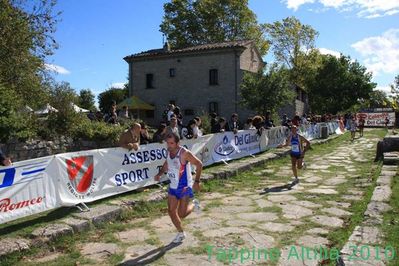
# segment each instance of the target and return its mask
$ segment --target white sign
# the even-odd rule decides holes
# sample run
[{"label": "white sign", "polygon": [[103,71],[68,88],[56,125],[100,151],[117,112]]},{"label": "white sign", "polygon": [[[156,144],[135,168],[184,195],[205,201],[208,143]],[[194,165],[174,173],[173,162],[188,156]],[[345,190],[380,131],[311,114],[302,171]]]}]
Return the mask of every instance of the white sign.
[{"label": "white sign", "polygon": [[388,126],[392,127],[395,123],[395,113],[393,112],[383,112],[379,113],[358,113],[357,116],[358,121],[361,117],[365,120],[365,127],[384,127],[385,125],[385,120],[388,116],[389,121]]},{"label": "white sign", "polygon": [[[23,217],[35,214],[63,206],[70,206],[85,202],[90,202],[158,183],[153,178],[159,171],[166,159],[167,151],[165,144],[154,143],[146,145],[141,145],[139,151],[131,151],[121,148],[112,148],[66,153],[30,160],[18,162],[12,166],[0,168],[0,224]],[[218,162],[241,158],[247,156],[261,152],[284,143],[289,133],[288,129],[284,127],[277,127],[268,130],[264,130],[260,136],[257,130],[250,130],[240,131],[236,134],[230,132],[208,135],[195,139],[182,141],[182,145],[186,147],[202,161],[205,166]],[[307,137],[313,138],[318,136],[316,125],[301,128],[300,133]],[[328,130],[333,131],[338,127],[336,123],[331,123]],[[161,181],[166,180],[165,175]]]}]

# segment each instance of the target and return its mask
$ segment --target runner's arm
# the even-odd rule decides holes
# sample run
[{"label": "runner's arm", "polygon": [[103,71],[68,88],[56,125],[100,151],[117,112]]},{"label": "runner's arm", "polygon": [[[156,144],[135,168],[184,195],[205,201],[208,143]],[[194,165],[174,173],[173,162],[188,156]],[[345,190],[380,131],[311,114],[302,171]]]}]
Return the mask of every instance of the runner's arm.
[{"label": "runner's arm", "polygon": [[291,133],[286,140],[285,144],[280,145],[279,147],[282,147],[280,148],[288,146],[291,141]]},{"label": "runner's arm", "polygon": [[196,171],[195,182],[199,183],[202,170],[203,166],[202,162],[194,155],[189,151],[187,150],[184,152],[185,160],[196,166]]},{"label": "runner's arm", "polygon": [[159,173],[154,177],[155,181],[159,181],[162,175],[166,172],[168,167],[167,164],[167,162],[166,159],[163,165],[159,171]]}]

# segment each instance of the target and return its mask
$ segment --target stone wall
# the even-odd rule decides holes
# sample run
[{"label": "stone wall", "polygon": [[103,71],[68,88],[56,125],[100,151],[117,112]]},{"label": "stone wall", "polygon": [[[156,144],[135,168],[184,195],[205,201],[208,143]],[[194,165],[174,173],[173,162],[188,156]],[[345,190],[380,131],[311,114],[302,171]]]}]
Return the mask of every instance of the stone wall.
[{"label": "stone wall", "polygon": [[117,145],[109,141],[97,141],[75,140],[66,137],[62,137],[52,141],[38,140],[31,140],[24,142],[13,141],[6,143],[0,143],[0,147],[3,152],[12,159],[13,162],[37,158],[62,153],[76,151],[104,148],[113,147]]}]

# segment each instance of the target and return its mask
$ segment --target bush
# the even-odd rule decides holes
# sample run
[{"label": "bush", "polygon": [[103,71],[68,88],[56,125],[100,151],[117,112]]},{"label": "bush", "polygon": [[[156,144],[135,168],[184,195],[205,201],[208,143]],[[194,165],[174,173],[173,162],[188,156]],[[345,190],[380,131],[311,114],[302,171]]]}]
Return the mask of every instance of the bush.
[{"label": "bush", "polygon": [[22,102],[14,91],[5,87],[0,84],[0,142],[6,142],[12,139],[18,139],[25,140],[36,136],[35,124],[34,118],[32,118],[30,114],[22,112],[23,108]]},{"label": "bush", "polygon": [[111,125],[104,122],[91,121],[84,117],[75,122],[71,127],[69,136],[76,140],[81,139],[85,140],[98,141],[109,141],[113,143],[117,143],[120,135],[124,130],[128,128],[128,126]]}]

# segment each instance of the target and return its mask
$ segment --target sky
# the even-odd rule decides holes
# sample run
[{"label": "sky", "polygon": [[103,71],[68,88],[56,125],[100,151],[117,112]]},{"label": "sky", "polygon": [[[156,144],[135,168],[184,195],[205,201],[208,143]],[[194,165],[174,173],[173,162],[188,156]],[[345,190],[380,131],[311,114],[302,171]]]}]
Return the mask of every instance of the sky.
[{"label": "sky", "polygon": [[[111,86],[120,87],[127,82],[128,70],[128,64],[123,60],[125,56],[147,50],[162,47],[163,38],[159,28],[163,15],[163,5],[167,0],[58,0],[56,10],[62,12],[55,36],[59,46],[54,55],[46,59],[47,68],[52,71],[57,81],[67,81],[78,91],[89,88],[97,95]],[[259,23],[270,23],[291,16],[295,16],[304,24],[308,24],[318,31],[319,35],[316,40],[316,47],[323,53],[337,56],[341,53],[357,60],[373,73],[373,81],[377,83],[377,89],[389,92],[389,85],[394,82],[394,77],[399,74],[399,0],[249,0],[249,6],[256,15]],[[273,60],[270,52],[264,59],[268,62]]]}]

